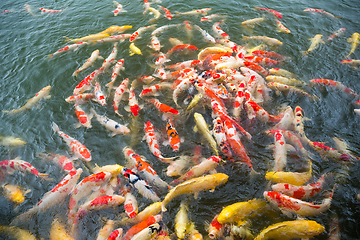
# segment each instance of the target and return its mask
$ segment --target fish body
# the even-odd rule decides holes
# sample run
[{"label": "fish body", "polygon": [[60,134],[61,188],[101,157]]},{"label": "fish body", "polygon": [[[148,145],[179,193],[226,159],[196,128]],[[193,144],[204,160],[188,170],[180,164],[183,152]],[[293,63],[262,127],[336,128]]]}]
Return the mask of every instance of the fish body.
[{"label": "fish body", "polygon": [[82,143],[66,134],[59,129],[58,125],[53,122],[52,124],[52,128],[54,131],[55,132],[59,134],[66,143],[75,156],[80,159],[87,162],[91,161],[91,156],[90,152]]},{"label": "fish body", "polygon": [[254,27],[254,25],[258,24],[265,21],[266,19],[266,17],[263,17],[259,18],[255,18],[243,21],[241,24],[244,26],[247,26]]},{"label": "fish body", "polygon": [[248,61],[264,66],[269,67],[275,65],[276,65],[280,62],[269,58],[256,56],[246,56],[243,58],[247,61]]},{"label": "fish body", "polygon": [[166,130],[168,138],[169,145],[170,145],[174,152],[175,150],[175,152],[179,151],[181,143],[181,141],[178,133],[170,117],[169,119],[168,117],[167,121]]},{"label": "fish body", "polygon": [[113,230],[108,237],[107,240],[121,240],[122,238],[123,233],[123,229],[122,228],[118,228],[114,230]]},{"label": "fish body", "polygon": [[41,13],[58,13],[64,11],[65,9],[56,10],[43,8],[40,8]]},{"label": "fish body", "polygon": [[162,83],[153,85],[149,87],[145,87],[144,85],[144,88],[140,94],[139,93],[139,97],[152,96],[156,96],[160,94],[158,93],[160,90],[165,89],[167,88],[172,89],[173,85],[171,83],[163,82]]},{"label": "fish body", "polygon": [[11,136],[0,136],[0,145],[7,147],[11,149],[23,146],[26,144],[26,141],[25,141],[20,138],[15,137]]},{"label": "fish body", "polygon": [[176,215],[174,220],[175,224],[175,232],[178,239],[183,239],[185,236],[187,232],[190,222],[188,215],[188,205],[184,202],[186,201],[182,201],[180,205],[179,209]]},{"label": "fish body", "polygon": [[228,142],[227,141],[226,133],[224,128],[223,123],[220,117],[217,118],[212,121],[214,126],[212,132],[212,133],[221,151],[228,159],[232,159],[232,155],[230,146]]},{"label": "fish body", "polygon": [[206,141],[210,146],[210,147],[215,154],[215,155],[219,155],[217,147],[217,144],[215,140],[212,136],[207,124],[203,116],[199,113],[194,113],[194,117],[196,125],[197,128]]},{"label": "fish body", "polygon": [[222,236],[224,231],[224,225],[219,223],[217,219],[219,215],[218,213],[212,220],[209,226],[208,232],[208,236],[212,239],[214,239],[218,238]]},{"label": "fish body", "polygon": [[322,143],[318,142],[309,141],[309,145],[316,151],[324,158],[330,158],[330,159],[344,163],[346,163],[352,161],[352,156],[346,153],[341,152],[333,148],[327,146]]},{"label": "fish body", "polygon": [[135,54],[142,55],[142,53],[140,49],[132,42],[129,47],[130,48],[129,53],[130,51],[130,56],[134,55]]},{"label": "fish body", "polygon": [[296,106],[294,110],[294,129],[297,136],[299,137],[303,144],[309,144],[310,140],[306,137],[304,130],[304,123],[303,125],[304,117],[304,113],[303,109],[299,106]]},{"label": "fish body", "polygon": [[52,87],[50,85],[41,89],[34,97],[29,99],[24,106],[21,107],[17,109],[14,109],[10,111],[2,111],[11,115],[19,113],[26,110],[30,109],[42,99],[44,98],[47,99],[51,97],[50,92],[50,91]]},{"label": "fish body", "polygon": [[346,28],[343,27],[341,28],[336,31],[331,35],[328,37],[327,42],[328,42],[340,36],[345,32]]},{"label": "fish body", "polygon": [[229,39],[229,35],[220,28],[220,26],[219,26],[222,21],[218,22],[217,22],[213,24],[212,29],[214,33],[215,33],[218,38]]},{"label": "fish body", "polygon": [[171,13],[167,8],[160,6],[161,9],[165,11],[165,17],[170,20],[172,19],[172,14]]},{"label": "fish body", "polygon": [[184,170],[188,165],[191,160],[189,156],[180,156],[180,158],[176,160],[171,163],[170,164],[167,168],[167,173],[166,171],[167,176],[171,177],[174,176],[178,176],[182,175],[182,174]]},{"label": "fish body", "polygon": [[0,188],[1,188],[1,192],[5,198],[12,202],[16,205],[18,205],[24,202],[25,198],[25,194],[31,191],[32,190],[25,190],[22,188],[16,185],[15,185],[5,184],[7,185],[2,185]]},{"label": "fish body", "polygon": [[154,23],[153,25],[145,26],[146,27],[141,27],[134,32],[131,36],[129,40],[131,42],[132,42],[137,39],[141,38],[141,36],[140,36],[143,32],[147,30],[155,27],[156,26]]},{"label": "fish body", "polygon": [[148,9],[151,13],[152,14],[154,15],[154,18],[150,19],[149,22],[151,22],[151,23],[156,21],[161,15],[161,14],[157,9],[150,7]]},{"label": "fish body", "polygon": [[[208,32],[197,25],[194,25],[194,28],[200,32],[206,42],[213,43],[215,44],[216,42],[215,38],[208,33]],[[201,60],[200,58],[199,60]]]},{"label": "fish body", "polygon": [[251,51],[251,54],[257,56],[271,58],[281,61],[281,60],[285,60],[286,58],[286,56],[284,56],[275,52],[269,51],[259,50],[258,50]]},{"label": "fish body", "polygon": [[211,14],[212,15],[205,16],[200,19],[201,22],[210,22],[218,18],[223,18],[227,17],[225,15]]},{"label": "fish body", "polygon": [[248,116],[249,119],[258,118],[260,121],[265,122],[278,122],[281,120],[282,116],[283,115],[275,116],[270,114],[258,104],[250,98],[250,93],[246,91],[245,94],[246,101],[245,102],[245,109],[247,110]]},{"label": "fish body", "polygon": [[280,20],[276,19],[275,21],[277,26],[278,32],[286,33],[290,33],[291,31],[283,25],[283,24]]},{"label": "fish body", "polygon": [[153,49],[155,51],[160,51],[160,50],[162,46],[161,47],[160,42],[157,36],[156,35],[152,35],[151,38],[151,45],[148,46]]},{"label": "fish body", "polygon": [[49,59],[67,52],[72,51],[76,51],[80,48],[79,47],[89,44],[86,42],[80,41],[82,42],[78,42],[64,47],[49,55],[48,56]]},{"label": "fish body", "polygon": [[123,95],[128,89],[129,79],[127,78],[125,79],[124,79],[120,85],[116,88],[113,101],[113,105],[115,113],[121,116],[119,112],[118,111],[119,105],[122,99]]},{"label": "fish body", "polygon": [[266,36],[253,36],[249,37],[245,36],[242,38],[246,41],[251,40],[256,40],[264,42],[264,43],[269,45],[272,46],[279,46],[283,45],[283,43],[277,39],[268,37]]},{"label": "fish body", "polygon": [[176,115],[180,113],[175,109],[167,105],[162,103],[157,99],[147,99],[148,102],[154,104],[155,107],[159,110],[164,113],[171,113]]},{"label": "fish body", "polygon": [[87,128],[92,128],[91,121],[92,116],[85,113],[85,111],[79,106],[81,105],[76,104],[74,105],[75,111],[75,113],[77,117],[80,124],[79,126],[83,126]]},{"label": "fish body", "polygon": [[293,172],[285,172],[281,171],[277,172],[271,171],[266,173],[265,178],[267,180],[269,180],[278,183],[287,183],[299,186],[303,185],[310,180],[310,179],[312,175],[312,165],[310,160],[309,162],[309,170],[306,172],[301,173]]},{"label": "fish body", "polygon": [[289,212],[298,214],[302,216],[311,216],[318,215],[322,213],[330,208],[331,202],[332,197],[326,198],[325,198],[321,204],[317,205],[300,200],[274,191],[264,191],[264,197],[270,202],[276,206],[284,213],[289,213]]},{"label": "fish body", "polygon": [[171,200],[180,195],[185,194],[194,194],[195,200],[200,191],[211,190],[212,192],[215,188],[215,187],[226,183],[228,179],[228,175],[221,173],[215,173],[217,174],[205,175],[205,176],[192,179],[179,184],[170,190],[166,196],[165,197],[161,204],[161,209],[163,212],[166,211],[166,206]]},{"label": "fish body", "polygon": [[358,46],[360,42],[360,34],[356,32],[352,35],[352,37],[347,39],[348,42],[351,43],[351,49],[349,53],[346,57],[346,58],[350,58],[349,57],[355,50]]},{"label": "fish body", "polygon": [[108,87],[108,89],[112,89],[113,87],[113,85],[118,76],[120,72],[120,70],[125,70],[125,67],[123,67],[124,63],[124,59],[119,59],[116,64],[114,68],[113,69],[111,77],[111,81],[105,85],[107,86],[105,87]]},{"label": "fish body", "polygon": [[109,36],[96,40],[90,42],[93,43],[107,43],[111,42],[113,43],[120,42],[124,42],[125,40],[130,38],[131,36],[131,34],[121,34],[117,35]]},{"label": "fish body", "polygon": [[210,8],[204,8],[202,9],[194,10],[186,12],[176,12],[176,16],[186,16],[195,15],[199,15],[204,14],[202,15],[207,15],[207,13],[212,9]]},{"label": "fish body", "polygon": [[360,65],[360,60],[356,59],[345,59],[347,60],[343,60],[339,63],[342,63],[350,66],[353,67],[354,70],[358,70],[357,69]]},{"label": "fish body", "polygon": [[11,235],[14,239],[20,239],[18,240],[23,239],[30,240],[36,240],[37,238],[30,232],[26,230],[13,226],[4,226],[0,225],[0,232],[3,233]]},{"label": "fish body", "polygon": [[128,192],[125,195],[124,209],[126,214],[129,218],[134,218],[138,213],[138,205],[137,201],[135,197],[132,193]]},{"label": "fish body", "polygon": [[282,171],[285,166],[287,162],[287,156],[286,143],[285,138],[281,131],[275,131],[274,138],[275,144],[274,151],[274,155],[275,163],[274,167],[272,171],[276,172],[281,171]]},{"label": "fish body", "polygon": [[77,85],[73,91],[73,95],[75,96],[81,94],[86,91],[92,89],[92,85],[98,77],[101,72],[101,69],[98,69],[94,71],[86,77]]},{"label": "fish body", "polygon": [[324,232],[325,231],[325,227],[319,224],[315,221],[309,220],[296,220],[292,221],[287,221],[273,224],[262,230],[253,240],[258,240],[273,239],[280,238],[285,240],[289,240],[295,238],[303,238],[301,239],[311,238]]},{"label": "fish body", "polygon": [[125,108],[123,108],[127,111],[132,113],[134,117],[138,116],[139,114],[139,112],[142,108],[142,106],[139,106],[138,103],[137,99],[135,95],[134,88],[132,85],[129,90],[129,106]]},{"label": "fish body", "polygon": [[307,8],[308,9],[304,9],[304,11],[314,12],[316,13],[320,13],[328,16],[333,18],[337,18],[339,17],[335,16],[332,14],[328,12],[321,9]]},{"label": "fish body", "polygon": [[152,237],[160,233],[162,229],[162,227],[159,223],[155,223],[142,230],[136,234],[130,239],[135,240],[148,240],[152,239]]},{"label": "fish body", "polygon": [[118,43],[116,43],[118,42],[114,43],[113,49],[111,53],[109,55],[104,61],[100,69],[101,72],[106,72],[111,65],[115,62],[115,59],[118,53],[118,48],[117,50]]},{"label": "fish body", "polygon": [[259,10],[268,12],[272,14],[277,17],[277,18],[282,19],[282,15],[278,12],[275,10],[267,8],[259,7],[255,7],[255,10]]},{"label": "fish body", "polygon": [[78,73],[84,70],[93,65],[96,60],[96,59],[101,58],[100,54],[98,49],[96,50],[94,50],[91,55],[81,67],[75,71],[72,75],[73,76],[77,77]]},{"label": "fish body", "polygon": [[66,156],[65,155],[53,154],[47,154],[39,153],[39,156],[43,158],[47,158],[54,162],[55,163],[64,171],[68,174],[69,172],[77,170],[76,169],[73,162],[73,161]]},{"label": "fish body", "polygon": [[74,238],[72,238],[66,229],[65,226],[59,219],[55,218],[52,222],[50,231],[49,236],[50,240],[74,240]]},{"label": "fish body", "polygon": [[311,41],[311,43],[309,49],[307,51],[303,52],[305,55],[309,54],[309,53],[319,46],[320,43],[324,43],[324,41],[322,39],[323,36],[321,34],[317,34],[314,36],[315,37],[310,39]]},{"label": "fish body", "polygon": [[113,1],[113,3],[118,7],[113,11],[114,15],[115,16],[116,16],[121,13],[123,12],[127,12],[128,11],[124,10],[122,5],[116,1]]},{"label": "fish body", "polygon": [[104,126],[108,131],[112,132],[111,136],[115,136],[117,134],[126,135],[130,133],[130,131],[126,126],[119,123],[114,120],[110,119],[107,117],[106,116],[97,114],[94,109],[91,109],[91,111],[94,115],[100,124]]},{"label": "fish body", "polygon": [[359,97],[359,95],[352,89],[347,87],[343,84],[340,82],[329,79],[313,79],[309,81],[311,85],[323,86],[331,88],[337,90],[339,90],[346,93],[354,96]]},{"label": "fish body", "polygon": [[194,68],[200,64],[202,62],[199,60],[188,60],[183,62],[182,62],[172,65],[170,65],[166,66],[166,68],[177,71],[177,70],[189,68]]},{"label": "fish body", "polygon": [[269,68],[269,73],[275,75],[284,77],[289,78],[296,78],[296,75],[295,74],[284,69],[276,68],[271,68],[270,70]]},{"label": "fish body", "polygon": [[49,180],[46,178],[47,174],[38,173],[40,172],[32,165],[26,161],[22,160],[18,158],[16,158],[12,160],[8,160],[0,161],[0,171],[7,172],[5,173],[11,174],[15,172],[15,171],[19,171],[23,173],[30,173],[45,180]]},{"label": "fish body", "polygon": [[266,80],[270,82],[276,82],[292,86],[302,86],[306,85],[305,82],[298,80],[290,78],[280,76],[268,75],[267,77],[266,75]]}]

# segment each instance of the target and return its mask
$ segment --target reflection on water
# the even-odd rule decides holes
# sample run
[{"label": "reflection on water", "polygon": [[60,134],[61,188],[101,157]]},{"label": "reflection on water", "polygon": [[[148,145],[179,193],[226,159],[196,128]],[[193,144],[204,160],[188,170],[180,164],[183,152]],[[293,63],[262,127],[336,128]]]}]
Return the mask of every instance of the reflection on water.
[{"label": "reflection on water", "polygon": [[[122,152],[124,146],[130,146],[149,161],[162,179],[171,182],[172,178],[165,175],[168,164],[159,161],[150,152],[146,142],[142,140],[144,133],[144,122],[150,120],[164,141],[166,122],[162,120],[158,110],[140,98],[138,103],[145,106],[137,119],[123,109],[129,102],[121,101],[120,113],[125,117],[120,118],[114,113],[110,97],[105,108],[91,101],[83,105],[88,113],[92,107],[99,113],[128,126],[132,130],[128,136],[119,135],[112,137],[94,118],[90,129],[73,127],[78,122],[72,105],[64,101],[82,79],[96,69],[101,68],[102,61],[96,61],[94,65],[79,74],[77,79],[71,74],[79,68],[95,49],[99,49],[101,56],[105,58],[112,52],[112,43],[85,46],[77,50],[49,60],[48,55],[67,45],[63,36],[75,38],[100,32],[112,25],[133,25],[132,29],[124,33],[131,33],[141,27],[149,25],[150,14],[144,14],[143,0],[121,2],[126,12],[114,17],[112,11],[116,9],[112,1],[5,1],[0,2],[0,11],[12,9],[12,11],[1,13],[0,48],[2,59],[0,69],[2,94],[0,94],[1,110],[19,109],[42,88],[51,84],[51,98],[43,101],[32,109],[17,115],[10,115],[0,112],[0,135],[18,137],[26,141],[26,145],[13,149],[0,145],[1,161],[19,157],[35,166],[40,172],[49,174],[54,181],[43,181],[34,176],[17,172],[6,178],[6,183],[20,186],[32,192],[26,194],[26,199],[18,208],[0,196],[0,225],[8,225],[14,217],[35,205],[47,191],[51,190],[65,175],[55,163],[43,161],[36,154],[40,152],[51,152],[67,155],[69,148],[59,136],[52,131],[51,122],[57,123],[62,130],[85,145],[91,152],[93,160],[90,166],[116,164],[126,166],[127,162]],[[351,46],[347,39],[358,30],[360,6],[357,1],[300,1],[227,1],[181,1],[173,2],[164,0],[159,4],[169,9],[171,13],[188,11],[209,7],[213,8],[209,14],[227,15],[220,27],[230,36],[230,40],[240,45],[247,45],[242,36],[263,35],[283,41],[283,46],[270,49],[288,58],[278,66],[296,74],[298,79],[307,83],[314,78],[334,79],[360,94],[359,72],[339,62],[350,52]],[[163,221],[173,233],[174,219],[182,199],[189,198],[189,214],[197,229],[205,236],[206,228],[204,222],[208,222],[227,205],[256,198],[263,198],[263,190],[270,190],[264,175],[273,165],[273,150],[266,147],[273,143],[273,138],[266,136],[263,132],[274,125],[257,122],[251,126],[244,113],[242,125],[253,136],[251,141],[242,140],[246,150],[253,163],[253,167],[259,174],[251,178],[243,165],[226,162],[216,169],[229,175],[229,181],[212,192],[201,192],[195,201],[192,196],[176,198],[167,206],[168,210],[163,216]],[[293,108],[298,105],[302,107],[309,121],[304,121],[304,130],[309,139],[334,147],[333,137],[338,137],[348,143],[350,152],[357,156],[359,149],[359,116],[354,113],[354,102],[357,98],[337,90],[306,86],[304,90],[319,97],[320,101],[313,101],[295,94],[284,95],[271,92],[272,100],[261,105],[271,114],[277,115],[287,104]],[[309,218],[325,226],[327,231],[314,239],[327,239],[335,212],[338,217],[342,239],[359,239],[359,202],[355,197],[360,191],[359,161],[347,167],[324,158],[306,146],[312,154],[313,174],[311,181],[315,181],[324,173],[334,173],[325,190],[330,191],[335,181],[339,183],[333,197],[331,208],[323,214]],[[157,57],[149,47],[151,31],[147,31],[135,42],[144,55],[129,56],[129,40],[119,44],[117,59],[125,58],[124,69],[114,85],[121,84],[122,79],[128,78],[132,81],[140,76],[154,74],[154,62]],[[195,124],[192,113],[185,113],[185,107],[173,121],[179,134],[184,140],[178,153],[174,153],[169,146],[159,145],[164,156],[194,155],[194,146],[202,145],[202,155],[206,158],[211,156],[211,150],[203,140],[200,134],[193,131]],[[184,43],[196,46],[200,50],[193,54],[172,56],[170,64],[197,58],[197,52],[210,46],[195,29],[189,33],[182,27],[174,27],[157,36],[165,53],[172,47],[168,37],[176,37]],[[123,207],[108,210],[94,211],[81,220],[78,230],[79,239],[95,239],[98,231],[103,226],[102,217],[113,218],[122,218]],[[48,238],[52,220],[56,217],[66,221],[67,203],[35,215],[33,222],[23,225],[39,238]],[[290,219],[274,208],[252,220],[251,229],[255,235],[268,225]],[[198,25],[213,36],[213,22],[200,22],[198,16],[180,16],[171,20],[161,17],[156,23],[158,27],[168,24],[181,24],[186,20]],[[320,33],[325,39],[341,27],[347,28],[344,34],[330,42],[322,43],[305,57],[301,52],[307,50],[311,43],[309,39]],[[254,10],[255,6],[271,8],[283,13],[282,23],[290,30],[289,34],[278,32],[272,17],[264,12]],[[267,15],[266,20],[248,31],[241,26],[242,21]],[[201,113],[212,130],[211,108],[198,106],[195,111]],[[162,102],[173,107],[172,91],[162,91],[158,97]],[[304,8],[321,8],[341,18],[332,18],[318,13],[304,12]],[[98,79],[103,89],[110,79],[111,71],[100,75]],[[41,14],[39,7],[67,10],[54,14]],[[135,192],[141,210],[152,203]],[[287,167],[289,171],[301,170],[302,165],[291,159],[292,165]],[[91,173],[81,162],[78,166],[84,168],[83,178]],[[24,4],[30,4],[33,15],[25,10]],[[356,49],[351,58],[358,59],[359,53]],[[142,85],[135,89],[136,96],[142,91]],[[321,202],[323,198],[319,196],[310,200]],[[227,101],[227,107],[231,108],[231,101]],[[159,3],[150,5],[158,8]]]}]

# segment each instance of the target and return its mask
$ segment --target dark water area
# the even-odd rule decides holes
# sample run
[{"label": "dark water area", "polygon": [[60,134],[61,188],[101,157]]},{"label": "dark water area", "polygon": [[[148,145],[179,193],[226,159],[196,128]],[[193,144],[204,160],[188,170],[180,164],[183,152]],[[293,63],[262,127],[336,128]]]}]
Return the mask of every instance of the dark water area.
[{"label": "dark water area", "polygon": [[[71,95],[76,85],[91,72],[101,67],[102,61],[97,60],[94,65],[79,74],[77,78],[72,76],[73,71],[80,67],[96,48],[105,59],[112,52],[113,43],[90,44],[68,53],[49,59],[48,55],[67,45],[64,37],[76,38],[100,32],[112,25],[131,25],[132,29],[123,33],[132,33],[139,28],[148,25],[153,15],[144,14],[143,1],[119,0],[126,12],[114,17],[115,6],[111,0],[77,1],[54,0],[46,1],[17,1],[1,0],[0,11],[11,10],[0,14],[0,90],[0,136],[12,136],[21,138],[27,142],[24,146],[12,150],[0,145],[0,161],[19,157],[35,166],[40,172],[49,174],[54,181],[41,181],[37,177],[15,173],[6,178],[7,183],[18,185],[31,190],[16,212],[11,202],[0,196],[0,225],[8,225],[14,217],[35,205],[47,191],[51,190],[65,175],[57,165],[40,159],[37,153],[50,152],[67,155],[69,150],[66,144],[52,129],[52,122],[58,124],[61,130],[78,140],[91,150],[92,163],[101,166],[112,164],[127,165],[122,149],[126,146],[130,146],[149,161],[161,178],[168,182],[174,180],[166,175],[167,164],[160,162],[149,150],[147,143],[142,140],[144,133],[143,126],[149,119],[164,139],[166,122],[161,119],[161,114],[151,105],[139,98],[139,104],[145,105],[138,118],[134,119],[132,114],[123,110],[128,101],[121,101],[120,113],[125,117],[120,117],[114,113],[111,100],[105,107],[90,101],[82,106],[87,113],[92,107],[99,113],[128,126],[132,131],[128,136],[118,135],[112,137],[93,117],[92,128],[74,128],[78,122],[73,105],[63,100]],[[284,1],[239,1],[235,0],[221,1],[206,0],[194,1],[163,1],[152,4],[156,9],[160,5],[169,9],[171,13],[188,11],[204,8],[211,8],[210,14],[227,15],[221,27],[230,36],[230,40],[239,45],[244,45],[243,36],[265,35],[283,41],[283,46],[276,48],[276,52],[289,57],[279,67],[296,74],[298,79],[307,83],[312,79],[319,78],[330,79],[340,82],[360,94],[360,72],[340,63],[350,51],[351,46],[347,39],[360,30],[360,2],[356,0]],[[244,140],[244,144],[255,170],[260,174],[251,178],[245,167],[228,162],[218,167],[216,171],[229,174],[229,181],[224,185],[216,188],[214,192],[201,192],[195,201],[192,195],[179,197],[170,202],[163,216],[164,222],[173,233],[174,219],[182,199],[189,198],[189,216],[205,239],[207,234],[205,225],[226,206],[234,203],[263,197],[264,190],[268,190],[268,183],[264,176],[273,165],[273,151],[267,148],[274,140],[263,133],[273,125],[258,122],[247,129],[245,120],[244,127],[253,136],[251,141]],[[307,98],[295,94],[289,95],[271,93],[272,100],[262,105],[268,112],[276,115],[286,106],[301,106],[309,120],[304,122],[305,132],[309,139],[334,147],[333,137],[339,138],[348,144],[350,152],[359,157],[360,145],[360,116],[354,112],[356,98],[341,91],[327,88],[306,87],[306,91],[319,97],[320,101],[311,101]],[[304,147],[313,153],[313,182],[326,172],[333,175],[323,191],[331,191],[334,183],[338,183],[329,210],[319,215],[306,218],[324,225],[327,230],[313,239],[327,239],[334,214],[338,215],[341,239],[360,239],[360,201],[355,198],[360,192],[360,161],[344,167],[340,162],[324,159],[309,146]],[[149,48],[151,31],[147,31],[135,43],[144,54],[129,56],[129,40],[119,43],[117,59],[125,58],[124,68],[113,86],[117,86],[126,78],[133,80],[141,76],[154,74],[154,50]],[[174,122],[180,135],[184,139],[179,152],[175,153],[167,146],[160,146],[163,156],[193,155],[195,145],[203,146],[202,157],[209,158],[212,152],[193,129],[195,122],[192,114],[184,114],[184,107]],[[52,220],[57,215],[66,216],[68,207],[64,204],[35,215],[32,222],[23,226],[38,238],[48,239]],[[82,219],[79,229],[79,239],[96,239],[97,233],[102,226],[99,215],[114,218],[124,211],[121,205],[115,209],[92,212]],[[162,47],[161,52],[166,52],[172,47],[168,40],[171,36],[195,46],[200,50],[210,46],[197,31],[193,30],[191,36],[182,28],[171,28],[158,36]],[[287,34],[276,31],[276,24],[271,16],[254,28],[251,34],[241,26],[242,21],[269,14],[255,10],[255,6],[273,9],[283,14],[281,21],[292,33]],[[274,209],[268,215],[255,218],[252,222],[251,229],[255,237],[264,228],[273,223],[292,220]],[[31,109],[15,115],[10,115],[1,111],[20,108],[41,89],[48,85],[52,86],[50,99],[45,99]],[[169,20],[162,16],[156,21],[157,27],[169,24],[181,24],[186,20],[198,25],[213,36],[212,26],[215,22],[199,22],[200,16],[180,16]],[[324,40],[341,27],[347,28],[340,37],[320,45],[306,56],[302,53],[310,47],[310,38],[322,33]],[[171,91],[165,91],[158,97],[163,103],[175,107]],[[203,115],[212,130],[211,109],[199,107],[195,110]],[[197,58],[197,53],[173,57],[171,64]],[[111,69],[98,77],[103,90],[110,80],[111,74]],[[304,12],[305,8],[318,8],[340,17],[333,18],[320,13]],[[135,192],[141,211],[152,202]],[[40,13],[40,7],[65,11],[57,13]],[[356,49],[350,58],[360,60],[360,50]],[[322,194],[309,200],[319,203],[323,198]],[[33,15],[25,10],[24,4],[30,4]],[[0,233],[0,239],[11,239],[9,235]],[[298,170],[295,165],[286,167],[288,171]],[[91,174],[85,169],[81,179]],[[143,87],[137,87],[136,94],[140,93]]]}]

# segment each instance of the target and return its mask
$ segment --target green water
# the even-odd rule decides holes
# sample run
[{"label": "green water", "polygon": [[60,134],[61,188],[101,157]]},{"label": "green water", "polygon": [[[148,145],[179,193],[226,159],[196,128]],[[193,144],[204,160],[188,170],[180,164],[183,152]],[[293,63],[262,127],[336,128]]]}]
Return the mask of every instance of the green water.
[{"label": "green water", "polygon": [[[0,135],[21,137],[27,141],[26,145],[9,152],[5,147],[0,147],[0,160],[12,159],[18,156],[34,165],[42,172],[47,173],[57,181],[51,182],[41,182],[34,177],[17,174],[9,177],[8,181],[33,190],[18,210],[22,213],[38,202],[42,195],[58,183],[63,176],[61,170],[54,164],[43,162],[36,157],[36,153],[45,151],[66,154],[68,148],[59,136],[52,131],[50,123],[55,122],[66,133],[85,144],[91,151],[93,162],[99,165],[116,164],[126,165],[122,149],[130,143],[137,153],[147,158],[161,177],[170,182],[164,171],[168,165],[160,162],[151,154],[146,143],[142,141],[144,121],[150,120],[164,137],[166,123],[161,120],[159,113],[155,108],[139,99],[140,104],[145,106],[136,120],[122,108],[123,120],[114,114],[111,102],[105,107],[93,102],[83,105],[87,111],[92,107],[98,112],[129,126],[140,126],[138,134],[110,137],[106,131],[94,118],[92,129],[74,128],[77,121],[72,105],[63,100],[72,94],[74,87],[91,72],[101,66],[101,60],[75,78],[71,75],[90,55],[95,49],[99,49],[102,56],[106,58],[112,50],[112,43],[85,46],[76,51],[49,60],[48,55],[67,45],[62,36],[76,38],[100,32],[112,25],[133,25],[132,29],[124,33],[131,33],[140,27],[149,25],[150,14],[143,14],[143,1],[120,1],[126,11],[114,17],[112,12],[115,8],[111,0],[101,1],[15,1],[1,0],[0,11],[11,9],[14,11],[0,14],[0,42],[1,110],[9,110],[21,107],[43,87],[52,85],[51,97],[31,110],[11,116],[0,112]],[[292,32],[288,34],[277,32],[275,23],[270,18],[254,28],[252,35],[264,35],[279,39],[284,44],[275,51],[290,58],[280,66],[297,74],[300,80],[307,82],[315,78],[326,78],[338,81],[360,94],[360,73],[340,63],[351,49],[346,39],[359,30],[360,16],[360,2],[355,0],[341,1],[269,1],[209,1],[164,1],[160,4],[174,13],[209,7],[213,13],[227,16],[222,28],[236,44],[243,45],[242,37],[250,34],[241,27],[241,21],[263,16],[264,12],[254,10],[254,6],[273,8],[283,15],[282,23]],[[251,179],[243,167],[227,163],[217,171],[230,175],[229,182],[212,193],[203,192],[195,202],[191,197],[190,214],[200,232],[206,234],[204,222],[209,221],[226,205],[261,197],[267,183],[263,176],[271,165],[272,151],[265,148],[274,141],[262,133],[271,125],[258,124],[247,129],[253,136],[252,141],[243,141],[255,168],[261,174]],[[294,108],[299,104],[311,120],[305,122],[305,131],[309,139],[333,145],[332,137],[343,138],[355,155],[359,150],[359,127],[360,117],[354,113],[353,98],[339,91],[313,89],[307,91],[320,97],[320,101],[312,102],[305,98],[296,96],[272,95],[273,100],[265,104],[263,108],[276,115],[280,106],[289,105]],[[360,190],[360,165],[357,161],[350,169],[335,191],[331,208],[322,215],[310,218],[326,226],[326,231],[315,239],[327,239],[332,213],[338,214],[342,239],[360,239],[360,202],[355,199]],[[147,47],[150,43],[150,31],[135,43],[144,54],[129,56],[129,41],[119,43],[117,59],[125,58],[124,68],[117,80],[115,86],[127,77],[131,80],[143,75],[151,75],[154,70],[151,66],[156,58],[152,55],[153,51]],[[192,154],[193,146],[201,144],[200,136],[192,131],[194,124],[192,115],[187,116],[181,112],[180,117],[174,120],[178,131],[185,141],[176,155],[167,147],[160,147],[165,156],[174,156]],[[182,41],[196,46],[200,49],[209,46],[195,30],[190,37],[183,28],[172,28],[158,37],[165,53],[170,48],[169,37],[175,37]],[[65,215],[67,207],[63,206],[37,215],[31,223],[25,226],[38,237],[47,238],[51,220],[57,211]],[[87,215],[79,229],[80,239],[94,239],[101,225],[95,213]],[[326,38],[341,27],[345,27],[346,31],[342,36],[326,44],[322,44],[307,57],[301,54],[311,45],[309,39],[320,33]],[[314,180],[327,172],[337,173],[341,165],[323,159],[314,152],[313,163]],[[157,26],[181,23],[186,20],[198,25],[213,35],[211,22],[200,22],[197,16],[183,16],[169,20],[163,17],[156,22]],[[0,224],[7,225],[17,214],[10,203],[1,197],[0,208]],[[290,220],[283,216],[267,216],[253,222],[252,229],[255,234],[274,221]],[[164,217],[164,221],[172,232],[173,223],[181,198],[170,203]],[[302,11],[306,8],[320,8],[342,18],[338,19]],[[51,14],[40,14],[39,7],[54,9],[67,9],[63,12]],[[165,103],[174,107],[170,91],[158,97]],[[103,88],[110,79],[111,71],[100,76],[99,80]],[[141,209],[151,203],[137,195]],[[210,111],[199,110],[211,125]],[[204,157],[212,156],[210,150],[204,145],[203,152]],[[29,4],[33,10],[33,15],[26,11],[23,4]],[[173,61],[187,60],[197,56],[193,54]],[[358,60],[360,52],[358,48],[351,57]],[[116,214],[107,211],[109,218]],[[141,86],[135,91],[140,94]]]}]

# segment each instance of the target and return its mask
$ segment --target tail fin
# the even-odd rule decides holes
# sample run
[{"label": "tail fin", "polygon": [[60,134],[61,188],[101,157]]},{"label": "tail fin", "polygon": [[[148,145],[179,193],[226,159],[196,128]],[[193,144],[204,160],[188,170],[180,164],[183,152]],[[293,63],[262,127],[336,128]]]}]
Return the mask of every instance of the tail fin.
[{"label": "tail fin", "polygon": [[65,36],[62,36],[65,38],[65,42],[69,42],[73,40]]},{"label": "tail fin", "polygon": [[52,123],[52,128],[55,132],[59,132],[60,130],[57,124],[53,122]]}]

